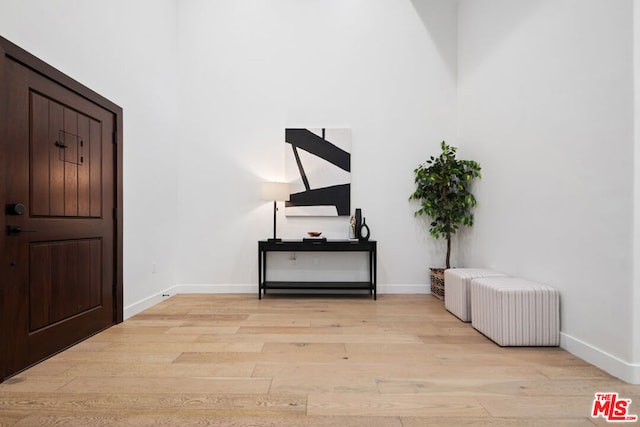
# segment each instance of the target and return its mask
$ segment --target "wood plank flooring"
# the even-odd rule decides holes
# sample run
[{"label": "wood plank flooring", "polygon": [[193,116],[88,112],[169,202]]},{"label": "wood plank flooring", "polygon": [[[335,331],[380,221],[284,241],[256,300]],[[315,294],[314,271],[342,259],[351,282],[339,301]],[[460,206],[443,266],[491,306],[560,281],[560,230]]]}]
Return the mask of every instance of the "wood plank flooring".
[{"label": "wood plank flooring", "polygon": [[259,300],[253,295],[177,295],[0,384],[0,426],[189,426],[193,425],[240,426],[414,427],[421,426],[583,426],[606,425],[604,418],[592,419],[590,413],[595,393],[613,391],[633,400],[630,413],[640,415],[640,386],[628,385],[558,348],[501,348],[446,311],[442,302],[428,295],[379,295],[377,302],[364,297],[272,296]]}]

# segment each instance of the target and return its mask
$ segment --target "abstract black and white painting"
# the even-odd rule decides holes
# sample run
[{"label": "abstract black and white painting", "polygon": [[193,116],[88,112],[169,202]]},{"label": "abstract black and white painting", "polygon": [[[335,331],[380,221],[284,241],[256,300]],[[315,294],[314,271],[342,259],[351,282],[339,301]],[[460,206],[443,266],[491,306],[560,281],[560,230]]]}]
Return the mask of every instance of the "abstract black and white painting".
[{"label": "abstract black and white painting", "polygon": [[285,215],[290,216],[350,216],[350,191],[351,175],[350,170],[351,129],[318,129],[286,128],[285,133],[285,175],[291,189],[290,201],[285,204]]}]

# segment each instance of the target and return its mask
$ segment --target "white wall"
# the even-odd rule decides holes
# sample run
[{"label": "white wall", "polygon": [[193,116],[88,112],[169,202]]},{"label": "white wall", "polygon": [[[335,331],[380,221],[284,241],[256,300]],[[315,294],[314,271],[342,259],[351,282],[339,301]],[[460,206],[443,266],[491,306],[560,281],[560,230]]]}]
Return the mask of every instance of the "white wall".
[{"label": "white wall", "polygon": [[[634,0],[634,68],[634,122],[635,126],[634,143],[634,169],[635,173],[634,184],[635,191],[634,194],[634,265],[634,313],[632,342],[634,343],[634,360],[636,364],[640,364],[640,0]],[[639,374],[636,382],[640,383],[640,376]]]},{"label": "white wall", "polygon": [[[175,284],[175,267],[177,166],[176,155],[178,144],[176,129],[176,5],[174,0],[138,0],[134,2],[116,0],[108,2],[67,0],[0,0],[0,34],[9,40],[121,106],[124,111],[124,295],[125,315],[128,306],[153,295]],[[156,274],[152,273],[152,263],[156,263]]]},{"label": "white wall", "polygon": [[[352,209],[362,208],[375,240],[379,241],[379,280],[382,291],[393,288],[426,291],[427,267],[443,261],[443,254],[431,260],[430,241],[421,221],[413,220],[414,206],[406,200],[413,189],[412,170],[438,148],[439,140],[454,138],[456,127],[455,65],[456,3],[444,0],[349,0],[219,0],[180,0],[179,4],[180,126],[179,232],[180,236],[178,281],[182,284],[205,285],[212,289],[256,291],[257,271],[257,240],[272,235],[272,203],[260,200],[260,182],[284,178],[284,128],[289,127],[347,127],[352,129]],[[308,230],[321,230],[328,238],[348,237],[348,218],[290,218],[278,216],[278,237],[299,238]],[[301,254],[295,267],[304,277],[318,277],[327,268],[328,258],[312,260]],[[288,268],[286,257],[272,265],[276,268]],[[338,262],[330,268],[349,270],[348,264]]]},{"label": "white wall", "polygon": [[619,376],[630,379],[638,373],[638,354],[634,352],[634,307],[634,291],[633,231],[634,227],[633,15],[631,0],[613,2],[606,0],[462,0],[459,7],[459,141],[465,152],[482,163],[483,178],[477,189],[479,205],[469,253],[472,264],[489,266],[505,272],[552,285],[561,291],[561,326],[563,346]]}]

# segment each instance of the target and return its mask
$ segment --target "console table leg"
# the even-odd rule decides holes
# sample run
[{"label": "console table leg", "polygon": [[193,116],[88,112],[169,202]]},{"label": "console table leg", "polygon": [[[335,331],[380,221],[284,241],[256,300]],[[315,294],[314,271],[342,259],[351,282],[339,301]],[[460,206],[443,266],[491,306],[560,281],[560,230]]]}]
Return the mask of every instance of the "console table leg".
[{"label": "console table leg", "polygon": [[374,300],[377,300],[377,251],[374,246],[374,248],[372,252],[372,278],[373,288]]},{"label": "console table leg", "polygon": [[263,258],[263,253],[260,249],[259,251],[259,255],[258,259],[259,263],[258,274],[258,296],[260,300],[262,296],[263,271],[263,261],[262,256]]}]

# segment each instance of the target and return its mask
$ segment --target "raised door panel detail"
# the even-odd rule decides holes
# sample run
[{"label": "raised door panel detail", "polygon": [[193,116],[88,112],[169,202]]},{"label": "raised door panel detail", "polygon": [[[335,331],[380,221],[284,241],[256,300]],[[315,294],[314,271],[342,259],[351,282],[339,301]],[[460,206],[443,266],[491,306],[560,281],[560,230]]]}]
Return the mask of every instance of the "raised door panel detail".
[{"label": "raised door panel detail", "polygon": [[102,123],[36,92],[30,91],[30,137],[31,215],[38,217],[61,217],[98,218],[102,216],[101,182],[102,176]]},{"label": "raised door panel detail", "polygon": [[102,249],[102,238],[56,242],[36,243],[30,244],[30,284],[29,288],[30,298],[30,317],[29,330],[33,332],[52,324],[84,312],[101,305]]}]

